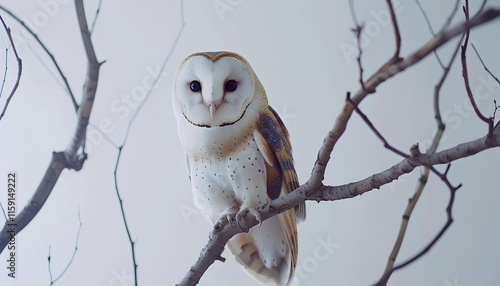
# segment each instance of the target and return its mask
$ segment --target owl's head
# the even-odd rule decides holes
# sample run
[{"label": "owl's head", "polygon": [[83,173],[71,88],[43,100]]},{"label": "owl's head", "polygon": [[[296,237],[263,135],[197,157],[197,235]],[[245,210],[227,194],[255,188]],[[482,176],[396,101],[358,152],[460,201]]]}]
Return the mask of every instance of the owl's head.
[{"label": "owl's head", "polygon": [[261,86],[250,65],[243,57],[235,53],[227,52],[208,52],[204,53],[196,53],[189,56],[182,62],[176,74],[173,86],[174,101],[183,115],[191,124],[202,127],[220,127],[234,124],[243,118],[254,97],[256,84]]}]

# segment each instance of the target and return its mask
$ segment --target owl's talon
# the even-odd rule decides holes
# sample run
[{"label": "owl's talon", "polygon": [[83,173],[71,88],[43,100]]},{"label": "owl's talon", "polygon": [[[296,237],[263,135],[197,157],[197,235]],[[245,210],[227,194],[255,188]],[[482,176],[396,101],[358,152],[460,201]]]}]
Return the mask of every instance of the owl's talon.
[{"label": "owl's talon", "polygon": [[245,208],[240,211],[236,214],[236,219],[240,227],[240,228],[244,228],[239,223],[241,219],[243,219],[247,212],[249,212],[253,214],[255,216],[259,223],[259,228],[261,227],[262,223],[261,215],[257,208],[253,207],[249,207],[251,208]]},{"label": "owl's talon", "polygon": [[258,210],[257,208],[249,208],[249,210],[256,218],[259,223],[259,229],[262,225],[262,218],[261,214]]},{"label": "owl's talon", "polygon": [[218,219],[214,226],[214,229],[218,229],[216,230],[223,228],[224,225],[229,223],[230,221],[228,219],[229,216],[225,217],[222,217]]},{"label": "owl's talon", "polygon": [[227,217],[227,221],[231,224],[233,224],[236,220],[237,222],[237,214],[228,214]]}]

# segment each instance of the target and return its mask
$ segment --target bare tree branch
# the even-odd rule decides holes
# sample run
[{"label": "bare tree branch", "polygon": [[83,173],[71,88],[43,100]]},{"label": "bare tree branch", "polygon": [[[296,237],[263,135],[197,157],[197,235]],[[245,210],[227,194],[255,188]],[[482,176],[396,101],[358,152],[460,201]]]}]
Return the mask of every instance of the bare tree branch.
[{"label": "bare tree branch", "polygon": [[447,174],[449,170],[451,165],[449,163],[444,174],[439,173],[433,166],[429,167],[448,187],[450,190],[450,197],[448,205],[446,209],[447,216],[447,220],[445,224],[438,233],[425,248],[411,258],[404,262],[394,267],[385,273],[381,278],[374,286],[385,286],[392,273],[397,270],[404,268],[424,255],[437,243],[451,225],[453,222],[452,209],[454,202],[456,191],[462,186],[461,184],[455,187],[454,188],[447,178]]},{"label": "bare tree branch", "polygon": [[59,73],[64,82],[64,83],[72,101],[73,106],[76,112],[79,109],[78,105],[76,101],[73,93],[65,76],[57,62],[54,56],[48,49],[35,32],[34,32],[25,24],[23,20],[22,20],[2,5],[0,3],[0,9],[4,11],[8,14],[20,24],[31,34],[44,50],[51,59]]},{"label": "bare tree branch", "polygon": [[[87,127],[95,96],[97,85],[100,65],[97,61],[88,29],[82,0],[75,0],[75,4],[83,42],[87,53],[88,63],[86,87],[78,113],[78,118],[76,130],[70,143],[64,152],[54,152],[51,160],[43,178],[35,192],[23,210],[15,217],[16,229],[16,233],[21,232],[31,221],[38,213],[53,189],[62,171],[66,168],[77,170],[81,169],[86,158],[86,153],[77,153],[85,141]],[[9,229],[6,222],[0,233],[0,252],[2,252],[10,239]]]},{"label": "bare tree branch", "polygon": [[86,137],[86,132],[89,121],[90,115],[93,105],[98,83],[100,63],[98,62],[91,39],[91,35],[89,30],[82,0],[75,0],[75,4],[77,16],[83,43],[87,57],[88,63],[88,70],[85,85],[85,89],[83,95],[82,104],[78,110],[77,116],[78,118],[78,122],[76,130],[72,140],[65,150],[66,159],[71,162],[75,161],[77,156],[77,151],[84,145]]},{"label": "bare tree branch", "polygon": [[[263,221],[277,214],[292,208],[305,200],[324,201],[331,201],[352,198],[381,187],[393,181],[402,175],[412,172],[417,166],[430,166],[438,164],[447,164],[458,159],[470,156],[488,149],[500,146],[500,127],[497,126],[491,139],[487,140],[487,135],[476,140],[461,144],[434,154],[423,154],[418,151],[418,144],[414,145],[411,150],[411,157],[406,159],[386,170],[359,181],[337,186],[325,186],[321,182],[311,181],[311,178],[321,179],[322,175],[316,176],[313,173],[309,181],[287,195],[276,199],[258,208],[258,217]],[[204,273],[212,263],[218,260],[228,240],[237,233],[245,232],[260,222],[254,213],[248,212],[242,219],[218,224],[209,234],[209,240],[202,250],[199,259],[191,268],[182,281],[178,285],[196,285]],[[322,149],[328,148],[324,142]],[[318,184],[317,188],[310,187]]]},{"label": "bare tree branch", "polygon": [[[18,70],[17,79],[12,89],[10,94],[7,99],[5,105],[1,114],[0,115],[0,120],[2,119],[12,98],[16,91],[19,85],[20,80],[22,72],[22,61],[20,57],[19,57],[15,46],[13,41],[10,28],[6,25],[2,17],[0,15],[0,19],[9,38],[12,47],[16,58],[18,63]],[[2,84],[2,88],[3,90],[3,86]]]},{"label": "bare tree branch", "polygon": [[[493,8],[478,14],[470,20],[457,25],[450,29],[439,33],[423,46],[400,61],[394,62],[393,58],[389,59],[386,63],[365,82],[366,89],[369,90],[373,89],[385,81],[396,75],[407,68],[415,64],[424,58],[429,54],[456,36],[464,32],[467,28],[471,28],[493,20],[500,16],[500,9]],[[334,129],[330,133],[331,141],[333,146],[345,130],[346,125],[354,109],[352,103],[346,103],[343,108],[341,113],[337,118]],[[369,94],[364,90],[360,88],[350,99],[357,105]]]},{"label": "bare tree branch", "polygon": [[[395,165],[386,171],[373,175],[361,181],[340,186],[326,186],[322,184],[324,173],[334,146],[345,130],[348,121],[354,109],[368,94],[363,87],[351,98],[352,102],[346,102],[333,127],[324,140],[320,149],[309,180],[291,193],[270,202],[258,208],[259,220],[250,211],[242,219],[221,223],[209,233],[209,240],[202,250],[198,259],[178,285],[196,285],[210,265],[220,257],[226,243],[235,234],[247,231],[259,222],[286,210],[290,209],[307,199],[320,201],[327,200],[337,200],[356,196],[393,181],[403,174],[411,172],[416,166],[429,166],[446,163],[471,155],[489,148],[500,146],[500,127],[496,129],[490,141],[483,138],[459,145],[454,148],[445,150],[435,154],[421,154],[418,150],[418,144],[410,150],[412,156]],[[500,16],[500,9],[490,9],[477,15],[473,18],[438,34],[422,47],[404,59],[392,58],[364,83],[368,90],[374,89],[383,82],[418,62],[439,47],[467,29],[492,20]]]},{"label": "bare tree branch", "polygon": [[[488,149],[500,146],[500,128],[498,123],[494,130],[491,141],[487,135],[478,139],[457,145],[451,148],[432,154],[422,154],[418,149],[418,144],[416,144],[410,149],[411,157],[403,160],[385,171],[375,174],[361,181],[340,186],[322,186],[319,194],[311,194],[309,190],[306,195],[308,199],[320,201],[326,201],[337,200],[340,198],[351,198],[357,196],[391,182],[400,176],[409,173],[419,166],[424,166],[428,167],[440,164],[448,164],[459,159],[471,156]],[[345,193],[350,193],[352,196],[346,196]],[[338,192],[342,192],[339,196]]]},{"label": "bare tree branch", "polygon": [[[489,132],[490,135],[493,131],[493,117],[488,118],[483,115],[479,109],[475,101],[474,96],[471,90],[469,82],[468,71],[466,57],[466,52],[470,34],[470,28],[466,28],[466,34],[464,43],[462,47],[461,55],[462,69],[462,73],[464,80],[466,91],[472,106],[477,116],[483,121],[488,124]],[[466,4],[463,8],[466,19],[466,21],[469,21],[469,13],[468,0],[465,0]]]},{"label": "bare tree branch", "polygon": [[483,68],[497,81],[500,85],[500,80],[489,70],[483,61],[476,48],[474,45],[474,44],[471,43],[471,45],[473,48],[482,65],[483,65]]},{"label": "bare tree branch", "polygon": [[357,60],[359,72],[359,80],[361,87],[364,91],[368,93],[372,93],[376,91],[374,90],[367,90],[364,83],[363,76],[364,69],[363,68],[361,59],[362,55],[361,39],[361,35],[363,28],[363,26],[359,24],[354,6],[353,0],[349,0],[351,15],[355,26],[352,30],[356,37],[358,50],[358,55]]},{"label": "bare tree branch", "polygon": [[[406,230],[412,213],[414,208],[418,202],[421,195],[426,185],[430,173],[430,169],[426,167],[421,175],[419,179],[419,183],[413,196],[409,200],[407,207],[402,217],[402,221],[398,235],[392,251],[388,259],[384,273],[385,274],[392,270],[405,236]],[[437,130],[433,138],[432,143],[427,152],[427,154],[435,153],[445,130],[445,125],[442,120],[439,106],[440,90],[447,77],[458,52],[460,47],[461,39],[457,45],[447,65],[444,69],[443,73],[439,81],[436,85],[434,91],[434,103],[435,117],[437,125]]]},{"label": "bare tree branch", "polygon": [[394,10],[391,0],[386,0],[389,10],[394,31],[395,37],[395,44],[396,46],[394,55],[393,57],[396,62],[399,58],[400,51],[401,47],[401,37],[399,28],[398,24]]}]

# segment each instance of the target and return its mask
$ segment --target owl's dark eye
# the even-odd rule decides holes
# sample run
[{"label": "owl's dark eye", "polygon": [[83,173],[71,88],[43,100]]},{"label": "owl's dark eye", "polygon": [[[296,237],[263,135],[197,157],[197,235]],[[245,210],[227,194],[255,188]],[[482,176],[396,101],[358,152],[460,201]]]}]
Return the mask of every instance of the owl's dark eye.
[{"label": "owl's dark eye", "polygon": [[190,87],[191,91],[196,92],[202,91],[201,90],[201,86],[200,82],[195,80],[190,83]]},{"label": "owl's dark eye", "polygon": [[237,89],[237,85],[236,81],[232,80],[228,80],[230,81],[227,81],[225,86],[225,90],[231,92],[235,91]]}]

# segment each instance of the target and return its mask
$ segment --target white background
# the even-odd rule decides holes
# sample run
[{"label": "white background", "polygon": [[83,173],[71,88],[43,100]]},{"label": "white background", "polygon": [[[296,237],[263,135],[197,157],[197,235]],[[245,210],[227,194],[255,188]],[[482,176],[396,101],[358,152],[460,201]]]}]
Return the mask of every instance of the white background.
[{"label": "white background", "polygon": [[[137,239],[136,250],[139,285],[173,285],[180,281],[195,260],[206,241],[211,225],[194,209],[181,146],[178,142],[170,100],[173,76],[181,60],[193,52],[226,50],[240,53],[250,62],[266,89],[270,103],[282,116],[291,134],[297,172],[301,183],[307,180],[323,140],[343,105],[347,91],[355,92],[359,87],[356,54],[343,51],[341,47],[356,48],[348,1],[220,1],[185,1],[184,6],[185,27],[161,79],[134,122],[118,168],[118,181],[133,239]],[[0,256],[0,285],[50,285],[47,258],[50,245],[52,275],[56,278],[67,264],[74,250],[79,223],[78,208],[83,223],[74,262],[56,285],[133,285],[131,254],[114,187],[113,171],[118,151],[89,126],[88,159],[80,172],[64,170],[47,202],[33,221],[17,236],[18,250],[17,279],[7,277],[5,249]],[[298,285],[370,285],[377,281],[383,270],[397,234],[402,214],[416,186],[421,168],[389,185],[356,198],[337,202],[307,203],[308,217],[299,227]],[[99,60],[106,60],[102,67],[91,122],[96,125],[110,124],[106,134],[117,144],[122,143],[126,128],[152,79],[174,42],[181,25],[180,1],[104,1],[93,35],[94,46]],[[449,175],[452,184],[464,183],[457,195],[453,211],[454,224],[431,252],[409,267],[394,274],[388,285],[500,285],[500,223],[498,174],[500,150],[494,149],[453,163]],[[38,45],[12,18],[0,12],[15,34],[18,51],[24,62],[21,84],[0,126],[0,202],[6,203],[6,173],[15,170],[18,175],[17,203],[21,206],[30,198],[43,176],[53,151],[63,151],[74,132],[76,117],[68,96],[51,74],[56,70]],[[424,152],[436,130],[432,101],[433,88],[442,72],[434,56],[430,57],[382,85],[360,106],[391,144],[405,151],[417,141]],[[58,60],[79,102],[86,69],[86,61],[72,0],[17,1],[2,0],[2,4],[24,19],[46,44]],[[384,147],[357,115],[353,115],[343,136],[335,147],[325,178],[325,184],[333,185],[353,182],[385,169],[401,160]],[[487,128],[472,112],[464,89],[460,62],[456,62],[442,91],[441,109],[447,129],[439,150],[486,135]],[[449,191],[438,178],[432,175],[412,218],[397,262],[405,260],[424,247],[445,223]],[[394,37],[384,1],[355,1],[358,19],[367,25],[363,40],[363,61],[366,79],[393,55]],[[429,41],[431,35],[414,1],[394,1],[402,35],[402,57]],[[500,89],[483,69],[470,46],[468,58],[471,85],[481,109],[488,116],[492,114],[494,98],[500,102]],[[498,21],[473,30],[471,39],[492,71],[500,77]],[[225,252],[226,263],[215,262],[199,285],[256,285]],[[455,1],[430,1],[421,1],[435,30],[440,29]],[[17,72],[13,54],[9,48],[8,77],[0,102],[2,109]],[[438,51],[445,63],[456,44],[455,40]],[[85,1],[88,19],[92,22],[98,1]],[[214,8],[214,3],[229,5],[230,9],[222,13]],[[471,13],[477,11],[479,1],[471,1]],[[464,20],[460,7],[454,23]],[[2,31],[3,47],[9,46]],[[494,0],[489,4],[499,7],[500,1]],[[0,60],[0,71],[4,70],[4,60]],[[336,248],[324,248],[325,241]]]}]

